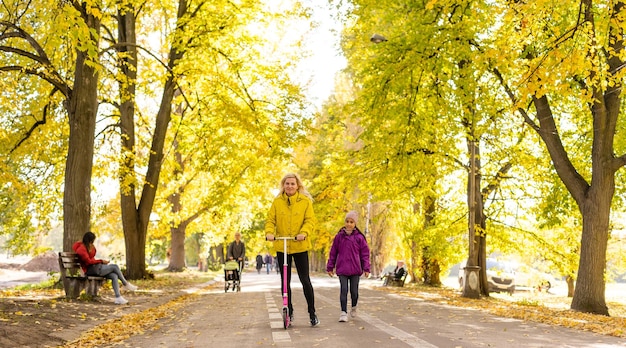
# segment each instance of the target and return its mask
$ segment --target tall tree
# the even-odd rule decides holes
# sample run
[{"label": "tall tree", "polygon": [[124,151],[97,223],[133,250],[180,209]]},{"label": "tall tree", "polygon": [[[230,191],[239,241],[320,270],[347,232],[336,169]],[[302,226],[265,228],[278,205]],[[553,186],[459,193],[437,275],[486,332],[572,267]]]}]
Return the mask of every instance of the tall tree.
[{"label": "tall tree", "polygon": [[[162,168],[167,131],[169,126],[175,93],[179,88],[180,72],[178,67],[191,44],[197,40],[198,33],[194,31],[200,16],[208,5],[205,1],[196,2],[180,0],[176,11],[174,28],[169,39],[169,51],[166,59],[161,98],[154,122],[154,126],[143,185],[135,178],[135,169],[138,149],[135,134],[135,117],[136,89],[138,65],[136,23],[138,14],[143,7],[131,2],[119,2],[118,7],[117,23],[118,41],[115,47],[118,53],[118,65],[123,79],[119,79],[121,140],[122,160],[120,164],[120,185],[122,218],[126,248],[126,259],[128,278],[133,279],[146,277],[145,253],[146,237],[150,221],[150,217],[159,185],[159,179]],[[227,18],[222,18],[209,26],[209,32],[219,31],[226,23]],[[138,186],[142,186],[141,192],[138,191]]]},{"label": "tall tree", "polygon": [[[616,137],[625,131],[619,116],[623,116],[624,46],[626,9],[624,1],[607,2],[584,0],[574,6],[567,2],[550,1],[539,8],[524,2],[509,2],[501,6],[504,21],[494,36],[494,42],[499,43],[505,38],[510,43],[511,37],[524,38],[502,51],[502,45],[485,52],[485,56],[490,57],[493,71],[501,82],[504,91],[526,123],[535,131],[549,152],[556,172],[575,201],[582,216],[582,230],[579,269],[571,308],[579,311],[609,315],[605,299],[605,269],[611,207],[615,191],[615,173],[626,165],[626,155],[615,150],[624,151],[623,146],[617,146]],[[590,146],[588,166],[576,166],[571,156],[577,149],[567,149],[566,136],[583,137]],[[577,103],[567,103],[569,97]],[[578,132],[569,132],[572,127]]]},{"label": "tall tree", "polygon": [[[2,33],[0,40],[3,44],[0,48],[6,54],[0,70],[14,78],[26,75],[36,76],[44,83],[48,85],[47,102],[41,112],[41,118],[35,121],[19,143],[33,135],[36,128],[45,126],[48,115],[55,107],[62,105],[68,116],[69,132],[63,196],[63,215],[64,227],[63,250],[70,250],[73,242],[81,239],[83,234],[90,229],[91,205],[91,182],[96,116],[98,108],[97,94],[98,88],[100,12],[97,2],[68,1],[61,3],[50,1],[46,4],[17,1],[13,3],[4,3],[6,17],[0,23]],[[56,43],[65,42],[66,51],[59,51]],[[62,62],[71,56],[71,67]],[[38,20],[44,20],[47,25],[34,23]],[[61,95],[62,103],[55,98],[57,94]],[[45,29],[37,33],[37,28]],[[59,53],[69,53],[67,56]]]}]

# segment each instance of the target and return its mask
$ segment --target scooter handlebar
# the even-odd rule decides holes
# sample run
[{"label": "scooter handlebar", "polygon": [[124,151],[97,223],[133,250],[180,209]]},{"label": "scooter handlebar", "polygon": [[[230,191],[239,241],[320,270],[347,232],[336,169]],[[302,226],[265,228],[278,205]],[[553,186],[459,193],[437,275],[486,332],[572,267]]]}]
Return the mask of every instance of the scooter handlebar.
[{"label": "scooter handlebar", "polygon": [[[297,242],[297,237],[274,237],[274,240],[296,240]],[[267,237],[266,236],[266,241],[269,241]],[[306,240],[306,237],[305,238]]]}]

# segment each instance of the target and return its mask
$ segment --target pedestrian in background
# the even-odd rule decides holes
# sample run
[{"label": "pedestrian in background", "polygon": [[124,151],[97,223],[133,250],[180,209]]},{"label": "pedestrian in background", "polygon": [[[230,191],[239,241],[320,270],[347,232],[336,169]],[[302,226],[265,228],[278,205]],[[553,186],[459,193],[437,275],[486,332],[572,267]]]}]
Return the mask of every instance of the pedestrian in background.
[{"label": "pedestrian in background", "polygon": [[[315,311],[314,292],[309,273],[309,261],[308,252],[311,248],[311,243],[307,237],[314,232],[315,220],[311,195],[307,191],[297,174],[289,173],[282,178],[280,185],[280,192],[273,201],[267,216],[265,228],[266,237],[267,241],[274,241],[274,247],[277,252],[277,256],[281,277],[281,285],[283,277],[287,277],[288,308],[291,321],[293,321],[293,308],[290,282],[292,262],[295,264],[307,303],[310,321],[312,326],[319,325],[319,320]],[[287,241],[287,256],[283,251],[283,240],[274,240],[274,237],[291,237],[296,239]],[[283,267],[285,256],[287,261],[287,275],[283,274]]]},{"label": "pedestrian in background", "polygon": [[233,260],[238,261],[239,265],[239,271],[241,272],[244,266],[245,254],[245,245],[243,241],[241,241],[241,233],[237,231],[234,235],[235,240],[228,246],[227,255],[227,260]]},{"label": "pedestrian in background", "polygon": [[351,211],[346,214],[345,220],[345,224],[339,231],[334,238],[331,248],[326,268],[328,274],[332,277],[335,273],[338,275],[340,283],[340,304],[341,310],[339,322],[348,322],[347,305],[347,295],[349,288],[351,300],[351,308],[350,315],[354,318],[357,314],[357,308],[359,293],[358,291],[360,276],[364,273],[367,278],[370,272],[369,248],[365,237],[356,226],[358,219],[358,215],[356,211]]},{"label": "pedestrian in background", "polygon": [[256,270],[259,275],[262,268],[264,263],[263,261],[263,257],[259,254],[257,254],[256,259]]},{"label": "pedestrian in background", "polygon": [[266,269],[267,274],[269,274],[273,267],[274,261],[273,257],[268,253],[267,252],[264,258],[264,262]]}]

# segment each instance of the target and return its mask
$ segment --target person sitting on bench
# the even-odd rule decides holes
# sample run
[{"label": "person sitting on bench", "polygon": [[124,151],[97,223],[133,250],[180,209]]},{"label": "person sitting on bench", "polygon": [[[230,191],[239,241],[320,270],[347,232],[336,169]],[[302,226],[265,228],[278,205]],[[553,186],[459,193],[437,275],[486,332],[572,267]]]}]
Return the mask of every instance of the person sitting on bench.
[{"label": "person sitting on bench", "polygon": [[401,261],[398,261],[396,266],[392,273],[390,272],[383,276],[384,280],[384,281],[383,285],[387,285],[389,281],[390,276],[391,277],[395,280],[401,280],[404,275],[405,275],[406,271],[404,261],[400,260]]},{"label": "person sitting on bench", "polygon": [[118,265],[110,263],[108,260],[95,259],[96,251],[94,244],[96,237],[94,233],[90,231],[84,234],[82,241],[76,241],[72,247],[78,256],[82,268],[86,275],[99,276],[107,278],[112,280],[112,285],[115,295],[115,304],[125,304],[129,302],[121,296],[118,280],[122,282],[126,289],[133,291],[137,290],[137,287],[126,280],[121,271]]}]

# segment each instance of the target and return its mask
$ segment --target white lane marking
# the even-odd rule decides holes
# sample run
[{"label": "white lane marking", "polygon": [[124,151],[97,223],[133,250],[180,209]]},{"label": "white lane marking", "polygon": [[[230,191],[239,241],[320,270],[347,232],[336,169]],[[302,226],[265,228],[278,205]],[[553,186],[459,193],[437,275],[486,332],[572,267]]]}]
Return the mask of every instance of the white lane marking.
[{"label": "white lane marking", "polygon": [[289,333],[286,331],[273,331],[272,333],[273,341],[276,343],[286,343],[291,342],[291,339]]},{"label": "white lane marking", "polygon": [[272,331],[272,338],[275,344],[280,344],[283,346],[291,343],[291,338],[288,331],[284,330],[284,324],[282,318],[282,312],[278,308],[271,294],[266,292],[265,295],[268,312],[268,314],[270,321],[270,325],[271,329],[279,329],[282,331]]},{"label": "white lane marking", "polygon": [[[358,317],[369,323],[370,325],[395,337],[412,347],[419,348],[437,348],[437,346],[431,344],[415,336],[389,324],[377,318],[371,316],[362,311],[362,308],[359,308]],[[316,292],[315,296],[330,304],[336,304],[336,300],[334,301]]]},{"label": "white lane marking", "polygon": [[271,321],[270,323],[270,327],[273,329],[284,329],[284,322],[283,324],[282,319],[281,317],[281,321]]},{"label": "white lane marking", "polygon": [[408,344],[409,346],[419,348],[437,348],[437,346],[431,344],[423,340],[396,327],[392,326],[381,320],[377,318],[369,316],[368,314],[359,311],[359,316],[364,320],[370,324],[396,337],[400,340]]}]

